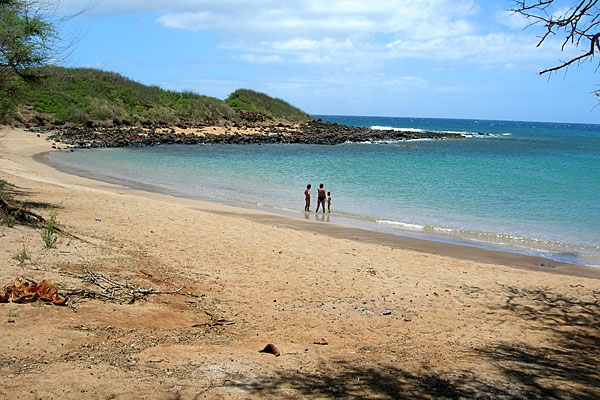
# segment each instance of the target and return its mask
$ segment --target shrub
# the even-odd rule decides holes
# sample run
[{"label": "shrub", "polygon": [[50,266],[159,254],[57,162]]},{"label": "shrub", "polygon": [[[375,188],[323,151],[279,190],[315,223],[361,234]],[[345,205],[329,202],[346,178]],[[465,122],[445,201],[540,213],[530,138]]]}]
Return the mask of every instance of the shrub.
[{"label": "shrub", "polygon": [[0,225],[4,225],[10,228],[14,227],[17,221],[14,215],[10,214],[2,213],[0,211]]},{"label": "shrub", "polygon": [[51,214],[50,218],[46,221],[46,225],[42,228],[41,237],[45,245],[45,248],[52,248],[55,246],[57,239],[55,228],[56,224],[56,219],[58,212],[56,211]]},{"label": "shrub", "polygon": [[22,264],[27,260],[29,260],[29,257],[27,253],[26,248],[27,247],[23,246],[23,249],[18,249],[13,257],[13,259],[17,260],[20,263],[18,264]]}]

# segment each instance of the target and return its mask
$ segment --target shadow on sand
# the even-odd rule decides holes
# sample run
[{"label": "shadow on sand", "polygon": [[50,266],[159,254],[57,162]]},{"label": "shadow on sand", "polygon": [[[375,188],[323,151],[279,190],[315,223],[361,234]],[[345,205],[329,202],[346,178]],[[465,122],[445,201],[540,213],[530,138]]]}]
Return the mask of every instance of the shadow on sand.
[{"label": "shadow on sand", "polygon": [[369,368],[342,362],[337,362],[328,372],[303,374],[298,372],[283,371],[276,376],[258,378],[262,382],[244,383],[237,382],[229,384],[252,394],[267,397],[290,399],[301,397],[306,398],[361,399],[433,399],[512,398],[504,392],[481,381],[476,381],[469,375],[453,376],[445,376],[435,373],[427,373],[419,375],[415,375],[396,367],[387,367]]},{"label": "shadow on sand", "polygon": [[521,290],[514,288],[508,288],[508,299],[502,308],[525,320],[552,332],[552,339],[542,346],[534,347],[530,345],[516,344],[509,345],[505,343],[479,350],[481,357],[491,361],[513,385],[521,387],[527,398],[561,398],[594,399],[600,398],[600,373],[597,366],[600,361],[600,292],[593,292],[594,301],[584,301],[564,296],[540,289],[530,290]]},{"label": "shadow on sand", "polygon": [[53,204],[32,200],[28,200],[36,194],[6,181],[0,180],[0,197],[4,198],[8,202],[16,206],[29,210],[50,210],[63,208]]},{"label": "shadow on sand", "polygon": [[402,359],[395,365],[362,365],[357,363],[341,362],[330,363],[320,371],[308,373],[297,371],[284,370],[275,375],[263,376],[250,380],[232,378],[226,385],[261,397],[290,398],[305,397],[309,398],[382,399],[432,399],[436,398],[461,399],[600,399],[600,374],[597,369],[600,356],[599,318],[600,314],[600,293],[594,293],[596,301],[581,301],[542,290],[522,290],[508,287],[506,302],[498,307],[497,312],[511,313],[530,327],[538,327],[546,332],[550,331],[552,338],[538,347],[529,345],[500,343],[473,350],[473,355],[495,373],[489,375],[474,369],[448,370],[415,374],[402,369]]}]

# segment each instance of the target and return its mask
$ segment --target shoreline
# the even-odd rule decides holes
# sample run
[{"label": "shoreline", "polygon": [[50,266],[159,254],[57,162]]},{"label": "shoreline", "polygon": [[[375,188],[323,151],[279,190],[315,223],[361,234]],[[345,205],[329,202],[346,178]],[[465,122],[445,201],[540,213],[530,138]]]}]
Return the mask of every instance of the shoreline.
[{"label": "shoreline", "polygon": [[532,256],[516,253],[479,248],[471,246],[440,242],[432,240],[413,238],[342,225],[314,223],[315,221],[307,222],[299,218],[291,218],[273,213],[242,213],[238,211],[229,212],[200,209],[203,211],[238,217],[265,224],[286,227],[307,232],[313,232],[334,238],[373,244],[401,250],[405,250],[468,261],[471,261],[533,271],[596,279],[600,279],[600,268],[567,263],[558,262],[542,257]]},{"label": "shoreline", "polygon": [[[453,245],[462,248],[467,248],[469,253],[473,252],[473,248],[483,251],[491,252],[491,259],[495,259],[494,253],[508,253],[528,257],[529,262],[522,261],[531,268],[542,267],[542,269],[550,269],[563,268],[569,265],[586,268],[600,269],[597,265],[579,263],[571,259],[577,259],[575,254],[569,259],[560,259],[560,254],[554,258],[548,251],[548,255],[544,254],[544,250],[513,247],[509,244],[501,244],[475,241],[465,237],[389,228],[381,225],[374,221],[350,215],[334,214],[327,217],[327,223],[332,223],[357,229],[371,231],[375,233],[408,239],[415,241],[433,242],[444,248],[451,249]],[[138,190],[191,200],[215,203],[245,209],[262,211],[275,214],[287,218],[306,219],[307,215],[299,211],[271,206],[217,198],[197,198],[181,193],[170,194],[166,189],[156,186],[147,185],[93,173],[89,171],[81,171],[68,167],[62,167],[44,159],[46,153],[34,155],[34,159],[43,164],[68,174]],[[411,248],[426,248],[431,251],[433,245],[420,246],[410,243]],[[471,254],[470,259],[483,260],[483,256],[474,258]],[[586,272],[584,276],[593,276],[594,272]],[[461,251],[451,251],[452,254],[459,254]]]},{"label": "shoreline", "polygon": [[[199,203],[198,205],[190,204],[195,209],[199,209],[205,212],[244,218],[257,222],[269,223],[343,239],[355,240],[407,250],[459,259],[499,265],[529,270],[581,277],[600,279],[600,267],[557,261],[547,257],[524,254],[520,252],[486,247],[486,244],[478,245],[453,243],[452,239],[436,238],[422,238],[414,236],[425,236],[426,234],[410,236],[409,232],[394,233],[383,230],[369,230],[367,222],[362,228],[359,221],[353,221],[349,218],[337,217],[342,223],[305,220],[315,214],[311,212],[298,217],[280,210],[273,210],[259,206],[247,206],[233,201],[229,203],[210,199],[197,199],[169,194],[159,190],[132,182],[132,187],[118,179],[110,180],[66,171],[43,161],[45,154],[58,150],[53,149],[31,155],[33,161],[50,168],[60,173],[114,186],[132,191],[132,194],[146,193],[164,197],[168,201],[182,200]],[[232,208],[232,210],[215,210],[215,206]]]}]

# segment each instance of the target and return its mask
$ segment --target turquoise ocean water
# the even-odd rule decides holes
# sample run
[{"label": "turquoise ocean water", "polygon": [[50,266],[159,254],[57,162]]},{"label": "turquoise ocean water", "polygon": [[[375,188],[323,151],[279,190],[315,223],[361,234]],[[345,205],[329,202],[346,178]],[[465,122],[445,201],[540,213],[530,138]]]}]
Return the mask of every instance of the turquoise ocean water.
[{"label": "turquoise ocean water", "polygon": [[[335,146],[303,145],[172,145],[142,148],[57,152],[46,155],[47,162],[62,170],[134,187],[186,197],[257,207],[300,217],[353,225],[395,234],[544,256],[555,260],[600,266],[600,125],[474,120],[333,116],[315,116],[324,120],[365,127],[422,129],[443,131],[492,133],[492,137],[458,140],[347,144]],[[304,214],[304,188],[310,182],[313,187],[313,212],[315,207],[316,189],[321,182],[332,194],[332,214],[326,219]]]}]

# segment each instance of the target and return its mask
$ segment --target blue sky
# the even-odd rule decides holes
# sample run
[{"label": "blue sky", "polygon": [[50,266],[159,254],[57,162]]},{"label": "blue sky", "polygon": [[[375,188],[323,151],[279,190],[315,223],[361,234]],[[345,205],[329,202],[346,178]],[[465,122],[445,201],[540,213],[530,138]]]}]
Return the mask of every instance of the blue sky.
[{"label": "blue sky", "polygon": [[[72,51],[61,63],[65,66],[98,68],[118,72],[137,81],[174,90],[189,90],[223,99],[236,88],[251,88],[283,99],[313,114],[327,114],[459,118],[600,123],[600,108],[592,91],[596,89],[596,62],[587,63],[553,75],[541,77],[536,73],[582,51],[578,49],[559,50],[561,37],[552,38],[541,47],[536,48],[540,28],[527,28],[525,20],[506,11],[513,5],[509,0],[155,0],[97,0],[89,11],[59,26],[66,41],[76,38]],[[62,12],[67,14],[81,10],[87,3],[74,0],[62,0]]]}]

